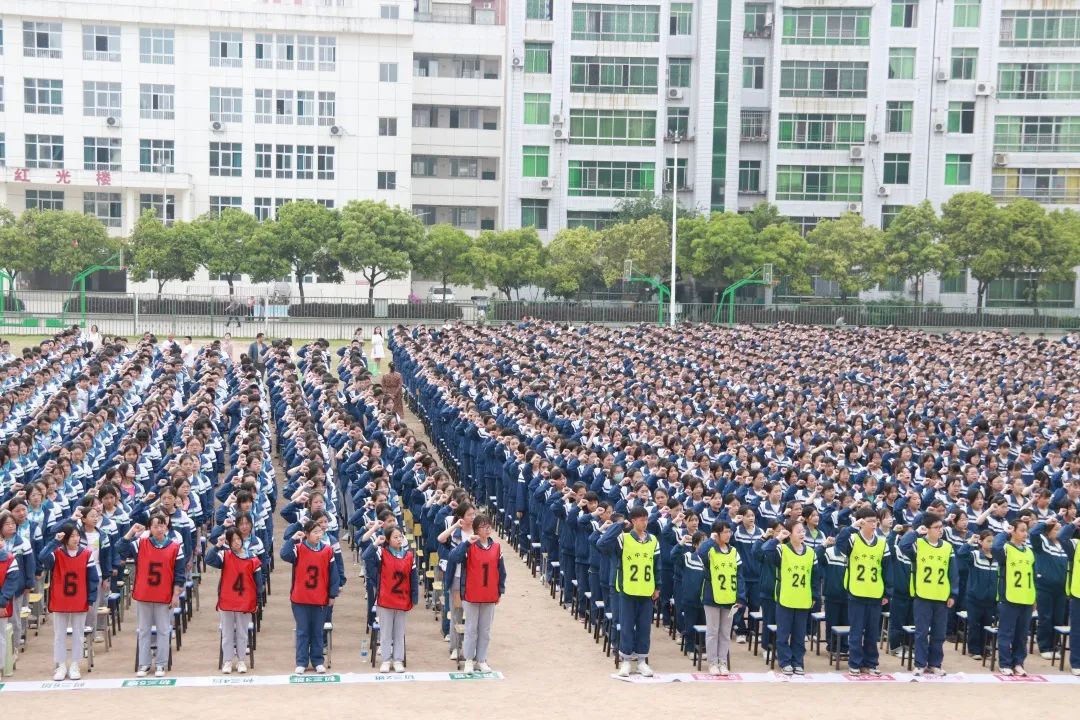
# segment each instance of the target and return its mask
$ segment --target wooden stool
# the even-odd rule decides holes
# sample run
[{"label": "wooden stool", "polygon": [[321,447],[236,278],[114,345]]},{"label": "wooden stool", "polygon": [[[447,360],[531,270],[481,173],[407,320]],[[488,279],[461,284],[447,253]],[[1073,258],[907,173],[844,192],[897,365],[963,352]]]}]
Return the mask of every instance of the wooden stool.
[{"label": "wooden stool", "polygon": [[842,643],[844,639],[849,637],[850,631],[850,626],[843,626],[835,625],[830,628],[830,632],[828,642],[828,657],[830,666],[834,663],[837,670],[841,670],[841,660],[848,658],[848,653],[843,652],[842,647]]},{"label": "wooden stool", "polygon": [[810,613],[810,617],[813,629],[813,633],[809,636],[811,648],[815,650],[815,655],[820,655],[820,650],[823,639],[823,630],[825,619],[825,613],[822,611]]},{"label": "wooden stool", "polygon": [[[990,671],[994,673],[998,652],[998,628],[995,626],[984,626],[984,646],[982,663],[984,667],[988,659],[990,663]],[[990,647],[987,648],[988,643]]]},{"label": "wooden stool", "polygon": [[956,628],[954,646],[954,650],[959,650],[963,655],[967,655],[968,621],[968,612],[965,610],[959,610],[957,614]]},{"label": "wooden stool", "polygon": [[705,654],[705,642],[707,626],[703,625],[692,625],[693,641],[693,653],[691,661],[700,673]]},{"label": "wooden stool", "polygon": [[911,625],[902,626],[903,635],[900,660],[902,666],[906,661],[907,669],[911,671],[913,667],[914,648],[915,626]]},{"label": "wooden stool", "polygon": [[1055,633],[1054,644],[1054,658],[1051,659],[1051,666],[1056,658],[1059,662],[1059,671],[1064,671],[1065,659],[1069,649],[1069,643],[1071,630],[1071,626],[1064,625],[1053,627]]}]

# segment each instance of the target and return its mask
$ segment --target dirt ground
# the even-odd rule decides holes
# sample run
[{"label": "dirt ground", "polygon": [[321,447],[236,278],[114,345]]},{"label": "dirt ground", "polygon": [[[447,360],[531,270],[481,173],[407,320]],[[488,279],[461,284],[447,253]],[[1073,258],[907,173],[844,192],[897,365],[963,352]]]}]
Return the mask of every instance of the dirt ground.
[{"label": "dirt ground", "polygon": [[[508,590],[496,613],[489,663],[506,679],[471,683],[422,683],[301,686],[182,688],[0,694],[0,717],[39,717],[38,713],[131,717],[151,712],[154,719],[219,717],[222,711],[270,720],[296,717],[303,703],[317,700],[319,717],[373,713],[436,718],[481,715],[497,718],[581,717],[670,711],[680,716],[701,714],[706,708],[755,715],[778,710],[796,710],[801,718],[833,718],[853,712],[900,714],[940,713],[944,706],[970,712],[977,707],[985,718],[1013,717],[1041,710],[1063,711],[1066,702],[1080,697],[1075,686],[925,684],[839,685],[749,684],[719,688],[706,683],[631,685],[609,679],[614,665],[589,634],[549,597],[548,592],[511,551],[507,556]],[[363,630],[364,585],[350,555],[346,552],[349,580],[336,607],[332,672],[371,673],[370,657],[360,655],[368,640]],[[290,565],[278,561],[256,658],[256,674],[288,674],[293,669],[293,623],[287,597]],[[202,588],[201,605],[174,659],[173,676],[217,675],[216,571],[209,569]],[[420,606],[411,612],[407,633],[409,671],[454,671],[433,612]],[[99,643],[96,667],[86,678],[133,677],[134,613],[129,610],[123,630],[107,654]],[[46,624],[37,638],[31,633],[28,652],[20,658],[15,676],[4,680],[43,680],[51,678],[51,625]],[[665,632],[654,629],[651,663],[658,673],[691,671],[691,664]],[[733,671],[762,672],[767,668],[742,645],[733,646]],[[978,663],[952,652],[949,644],[945,665],[950,672],[985,673]],[[828,672],[827,659],[808,653],[807,672]],[[1049,663],[1035,656],[1027,661],[1030,672],[1050,672]],[[882,669],[900,671],[899,658],[885,657]]]}]

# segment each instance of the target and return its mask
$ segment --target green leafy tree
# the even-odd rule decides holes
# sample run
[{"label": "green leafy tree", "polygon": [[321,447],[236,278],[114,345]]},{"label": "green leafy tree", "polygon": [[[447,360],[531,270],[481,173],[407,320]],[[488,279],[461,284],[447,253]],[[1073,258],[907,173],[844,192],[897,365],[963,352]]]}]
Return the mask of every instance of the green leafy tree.
[{"label": "green leafy tree", "polygon": [[0,207],[0,266],[10,277],[8,292],[9,296],[14,296],[16,278],[22,272],[31,272],[44,264],[44,257],[39,251],[35,244],[36,238],[31,238],[22,232],[13,213],[6,208]]},{"label": "green leafy tree", "polygon": [[204,238],[204,253],[206,269],[212,274],[221,274],[226,275],[230,296],[235,295],[234,281],[241,274],[247,272],[253,252],[253,243],[258,224],[254,216],[235,208],[224,208],[217,217],[204,217],[197,221]]},{"label": "green leafy tree", "polygon": [[[667,196],[642,195],[621,200],[615,205],[615,216],[611,224],[628,223],[654,216],[660,217],[670,226],[672,214],[672,197]],[[681,203],[676,213],[677,220],[702,215],[697,209],[684,207]]]},{"label": "green leafy tree", "polygon": [[129,248],[128,264],[132,280],[139,282],[152,278],[157,282],[157,294],[161,296],[165,284],[171,280],[190,281],[203,261],[202,229],[194,223],[178,222],[169,227],[163,226],[153,210],[146,210],[137,221],[128,242]]},{"label": "green leafy tree", "polygon": [[811,246],[794,225],[784,222],[768,224],[757,233],[756,243],[762,250],[762,262],[773,263],[775,276],[784,278],[789,291],[799,294],[810,294],[812,290],[811,278],[807,270],[811,254]]},{"label": "green leafy tree", "polygon": [[94,217],[73,211],[45,210],[26,210],[16,223],[17,232],[41,259],[33,269],[43,269],[59,275],[73,275],[92,265],[104,263],[122,247],[120,241],[109,236],[103,224]]},{"label": "green leafy tree", "polygon": [[1004,208],[1003,213],[1008,238],[1009,258],[1009,269],[1025,278],[1027,283],[1025,295],[1037,314],[1042,286],[1048,282],[1075,281],[1074,265],[1080,264],[1080,246],[1077,242],[1077,221],[1079,217],[1072,211],[1061,211],[1048,214],[1042,206],[1030,200],[1020,199],[1012,202]]},{"label": "green leafy tree", "polygon": [[862,217],[855,213],[846,213],[840,218],[822,221],[807,237],[811,248],[811,264],[822,278],[836,283],[839,288],[841,301],[846,302],[850,297],[870,288],[877,282],[879,264],[883,249],[882,232],[878,229],[865,224]]},{"label": "green leafy tree", "polygon": [[762,201],[753,207],[750,212],[744,214],[755,232],[760,232],[769,226],[784,224],[789,222],[786,217],[781,214],[778,207],[766,201]]},{"label": "green leafy tree", "polygon": [[567,298],[571,297],[584,289],[604,286],[599,257],[600,233],[589,228],[581,226],[576,228],[560,230],[548,245],[545,287],[550,294]]},{"label": "green leafy tree", "polygon": [[942,204],[940,222],[942,241],[960,268],[967,267],[977,283],[977,311],[981,314],[989,284],[1006,273],[1009,267],[1009,245],[1007,225],[1002,211],[990,196],[984,193],[969,192],[955,195]]},{"label": "green leafy tree", "polygon": [[448,224],[438,224],[430,227],[418,246],[414,260],[414,269],[423,276],[438,279],[444,289],[451,283],[466,283],[470,281],[470,252],[473,246],[473,240],[467,233]]},{"label": "green leafy tree", "polygon": [[345,269],[360,273],[368,283],[368,301],[373,303],[375,286],[389,280],[407,277],[424,237],[424,226],[414,214],[402,208],[368,200],[356,200],[348,203],[341,211],[341,234],[330,244],[331,253]]},{"label": "green leafy tree", "polygon": [[708,220],[692,230],[693,236],[691,240],[692,254],[690,268],[698,277],[708,278],[717,287],[724,287],[748,275],[763,263],[763,254],[756,244],[756,235],[747,217],[729,212],[716,212],[711,215]]},{"label": "green leafy tree", "polygon": [[331,245],[339,237],[340,227],[337,213],[314,201],[303,200],[286,203],[278,209],[276,221],[261,223],[252,241],[252,255],[249,269],[253,282],[266,282],[290,273],[295,275],[301,303],[305,304],[304,275],[315,274],[324,282],[341,282],[343,278],[339,262],[330,252]]},{"label": "green leafy tree", "polygon": [[491,285],[497,288],[505,297],[507,301],[511,301],[513,292],[530,285],[538,285],[544,281],[546,254],[535,228],[528,227],[519,229],[509,229],[498,231],[481,231],[470,254],[473,268],[473,281],[475,286]]},{"label": "green leafy tree", "polygon": [[941,225],[930,201],[924,201],[917,205],[904,207],[893,220],[884,235],[883,266],[879,275],[905,279],[913,278],[916,282],[916,299],[922,302],[924,287],[923,279],[926,274],[933,271],[944,274],[952,270],[953,261],[948,246],[941,242]]},{"label": "green leafy tree", "polygon": [[608,288],[623,277],[624,262],[628,259],[632,261],[635,273],[658,277],[663,281],[670,276],[670,226],[659,215],[650,215],[637,220],[611,225],[600,232],[599,252],[603,278]]}]

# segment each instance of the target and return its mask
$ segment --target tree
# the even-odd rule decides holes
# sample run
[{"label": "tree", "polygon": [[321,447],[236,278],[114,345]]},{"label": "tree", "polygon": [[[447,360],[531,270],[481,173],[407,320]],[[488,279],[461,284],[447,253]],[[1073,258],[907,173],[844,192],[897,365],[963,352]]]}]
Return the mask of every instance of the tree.
[{"label": "tree", "polygon": [[841,301],[846,303],[849,297],[872,287],[877,282],[877,272],[883,248],[882,233],[879,229],[866,225],[861,216],[855,213],[846,213],[839,218],[821,221],[807,237],[812,253],[811,264],[822,278],[836,283],[839,288]]},{"label": "tree", "polygon": [[203,255],[202,242],[203,230],[194,223],[177,222],[169,228],[162,224],[153,210],[147,209],[138,219],[129,239],[129,267],[132,281],[140,282],[152,278],[157,282],[157,295],[161,296],[165,284],[171,280],[190,281],[201,264]]},{"label": "tree", "polygon": [[[616,214],[612,224],[628,223],[654,216],[660,217],[670,226],[672,214],[672,196],[641,195],[636,197],[626,198],[618,202],[615,207]],[[699,216],[700,212],[696,209],[687,208],[680,204],[676,214],[677,220]]]},{"label": "tree", "polygon": [[766,228],[775,225],[783,224],[789,222],[786,217],[781,214],[778,207],[764,200],[753,207],[750,212],[745,215],[751,226],[755,232],[761,232]]},{"label": "tree", "polygon": [[450,282],[459,283],[467,283],[470,279],[470,271],[469,254],[473,245],[473,239],[463,231],[448,224],[438,224],[429,228],[427,233],[421,241],[415,255],[414,268],[419,274],[439,280],[444,290]]},{"label": "tree", "polygon": [[883,267],[879,275],[890,275],[903,279],[914,278],[916,282],[915,298],[921,302],[923,297],[923,278],[928,272],[935,271],[944,274],[950,270],[952,261],[948,247],[941,242],[941,229],[939,220],[930,202],[925,200],[917,205],[904,207],[893,220],[884,235]]},{"label": "tree", "polygon": [[338,238],[340,227],[337,213],[314,201],[304,200],[286,203],[279,208],[276,221],[262,223],[253,237],[250,271],[253,282],[266,282],[291,272],[296,278],[301,304],[305,304],[304,275],[317,274],[322,282],[341,282],[343,278],[339,262],[330,254],[330,245]]},{"label": "tree", "polygon": [[600,243],[598,248],[604,282],[609,287],[622,277],[625,261],[631,259],[635,272],[663,279],[669,277],[671,265],[670,254],[670,225],[657,215],[651,215],[634,221],[614,224],[600,231]]},{"label": "tree", "polygon": [[712,214],[703,224],[693,226],[691,244],[692,252],[690,268],[694,275],[708,277],[717,287],[724,287],[746,276],[763,263],[762,254],[755,241],[756,237],[747,217],[729,212]]},{"label": "tree", "polygon": [[560,230],[547,247],[548,260],[546,269],[544,286],[550,294],[568,298],[578,293],[584,288],[602,286],[603,280],[599,258],[600,233],[584,226]]},{"label": "tree", "polygon": [[9,281],[8,295],[14,296],[16,278],[19,273],[33,271],[43,264],[44,257],[39,251],[36,245],[36,238],[32,238],[22,231],[13,213],[6,208],[0,206],[0,266],[9,276]]},{"label": "tree", "polygon": [[[785,221],[767,225],[757,233],[756,243],[762,251],[762,261],[773,263],[775,276],[785,278],[788,290],[793,293],[804,294],[812,294],[812,283],[807,269],[811,254],[811,246],[795,226]],[[752,227],[754,219],[748,218]]]},{"label": "tree", "polygon": [[538,284],[544,280],[545,251],[534,227],[496,231],[482,231],[474,244],[470,260],[473,269],[473,281],[475,286],[492,285],[502,292],[508,302],[512,300],[511,293],[525,286]]},{"label": "tree", "polygon": [[234,280],[241,274],[247,271],[253,251],[253,241],[259,224],[252,215],[235,208],[224,208],[217,217],[205,217],[197,221],[202,231],[204,242],[205,265],[209,273],[226,275],[230,296],[234,295]]},{"label": "tree", "polygon": [[59,275],[73,275],[95,264],[104,264],[120,247],[120,241],[109,236],[103,224],[94,217],[73,211],[42,210],[27,210],[18,218],[17,231],[40,258],[33,269],[44,269]]},{"label": "tree", "polygon": [[330,252],[345,269],[361,273],[368,283],[368,301],[373,304],[375,286],[388,280],[403,278],[408,274],[424,236],[424,226],[412,212],[402,208],[368,200],[356,200],[348,203],[341,211],[341,234],[330,244]]},{"label": "tree", "polygon": [[1042,206],[1029,199],[1020,199],[1012,202],[1004,208],[1003,215],[1009,240],[1008,245],[1009,254],[1008,269],[1027,280],[1026,297],[1037,315],[1040,296],[1040,286],[1046,282],[1071,281],[1075,279],[1074,266],[1080,262],[1080,246],[1077,242],[1077,222],[1080,218],[1074,211],[1063,211],[1047,214]]},{"label": "tree", "polygon": [[942,204],[940,226],[943,243],[961,268],[967,267],[977,283],[977,312],[981,314],[989,284],[1007,271],[1009,259],[1008,236],[1003,213],[990,196],[983,193],[969,192],[955,195]]}]

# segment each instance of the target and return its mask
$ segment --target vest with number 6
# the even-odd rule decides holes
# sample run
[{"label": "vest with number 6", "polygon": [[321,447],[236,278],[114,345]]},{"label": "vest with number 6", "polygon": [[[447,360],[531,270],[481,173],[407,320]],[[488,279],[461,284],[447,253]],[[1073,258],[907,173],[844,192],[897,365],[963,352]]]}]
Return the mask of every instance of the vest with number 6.
[{"label": "vest with number 6", "polygon": [[913,597],[924,600],[939,601],[947,601],[951,593],[951,587],[949,577],[949,564],[954,551],[951,545],[943,540],[938,548],[929,543],[925,538],[919,537],[916,541],[916,558],[911,576],[910,591]]},{"label": "vest with number 6", "polygon": [[865,599],[880,599],[884,596],[885,588],[883,573],[883,561],[886,548],[886,541],[878,536],[872,546],[858,533],[852,535],[853,541],[844,578],[845,587],[853,597]]},{"label": "vest with number 6", "polygon": [[222,568],[219,580],[219,586],[217,611],[252,613],[257,609],[257,587],[255,577],[261,566],[260,560],[255,557],[240,557],[230,550],[225,550],[222,554]]},{"label": "vest with number 6", "polygon": [[499,599],[499,561],[501,554],[500,545],[495,541],[487,548],[483,548],[478,542],[470,545],[466,555],[465,575],[462,599],[471,603],[496,603]]},{"label": "vest with number 6", "polygon": [[404,556],[399,558],[385,548],[381,548],[377,551],[381,553],[379,587],[377,593],[377,605],[388,609],[408,611],[413,608],[412,599],[411,576],[414,561],[413,551],[407,551]]},{"label": "vest with number 6", "polygon": [[708,554],[709,566],[709,575],[713,601],[716,605],[723,606],[733,605],[737,602],[738,553],[730,547],[726,553],[718,551],[716,547],[711,547]]},{"label": "vest with number 6", "polygon": [[[7,577],[9,569],[15,558],[14,554],[9,553],[5,559],[0,559],[0,586],[2,586]],[[7,618],[13,616],[13,599],[4,606],[0,606],[0,618]]]},{"label": "vest with number 6", "polygon": [[328,545],[321,545],[318,550],[312,549],[301,541],[295,546],[296,560],[294,565],[290,601],[296,604],[326,606],[329,601],[330,564],[333,557],[333,549]]},{"label": "vest with number 6", "polygon": [[631,533],[624,533],[623,538],[620,579],[621,585],[619,589],[623,594],[636,597],[651,597],[656,589],[656,579],[653,575],[654,559],[657,549],[657,540],[653,535],[649,534],[644,542],[640,541]]},{"label": "vest with number 6", "polygon": [[783,607],[794,609],[810,609],[813,604],[813,595],[811,581],[812,571],[816,556],[806,545],[802,554],[797,554],[788,544],[780,544],[779,551],[781,556],[780,569],[777,580],[778,587],[777,600]]},{"label": "vest with number 6", "polygon": [[1028,546],[1020,550],[1010,543],[1006,543],[1005,547],[1004,590],[1004,599],[1010,603],[1029,606],[1035,604],[1036,596],[1034,581],[1034,554]]},{"label": "vest with number 6", "polygon": [[87,583],[87,569],[91,554],[88,549],[83,548],[73,557],[60,547],[54,551],[54,563],[51,576],[48,610],[52,613],[77,613],[86,612],[89,607],[89,589]]},{"label": "vest with number 6", "polygon": [[140,539],[136,562],[135,584],[132,593],[134,599],[141,602],[160,603],[169,604],[172,599],[175,567],[180,547],[176,542],[169,542],[165,547],[157,547],[148,536]]},{"label": "vest with number 6", "polygon": [[1067,593],[1072,599],[1080,600],[1080,543],[1074,540],[1074,548],[1072,562],[1069,568],[1067,587]]}]

